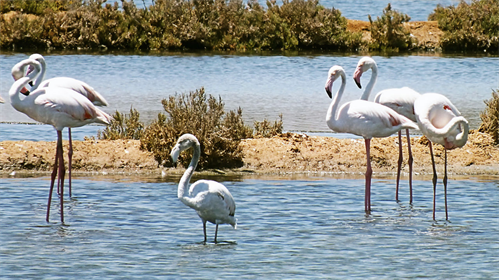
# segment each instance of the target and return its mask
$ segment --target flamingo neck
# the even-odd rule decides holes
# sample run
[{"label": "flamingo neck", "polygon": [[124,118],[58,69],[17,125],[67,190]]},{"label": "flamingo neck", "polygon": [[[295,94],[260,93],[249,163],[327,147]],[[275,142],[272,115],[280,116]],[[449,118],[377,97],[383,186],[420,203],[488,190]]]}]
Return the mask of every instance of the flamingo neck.
[{"label": "flamingo neck", "polygon": [[31,91],[32,91],[36,90],[45,78],[46,70],[46,63],[44,59],[37,59],[36,61],[40,63],[40,68],[39,72],[40,72],[35,81],[34,85],[32,86]]},{"label": "flamingo neck", "polygon": [[9,91],[10,100],[13,107],[17,110],[21,112],[25,112],[25,108],[24,104],[20,98],[19,94],[21,93],[21,89],[25,87],[28,83],[31,80],[29,76],[27,76],[21,78],[14,82]]},{"label": "flamingo neck", "polygon": [[192,200],[189,196],[188,192],[189,184],[191,178],[197,166],[200,156],[201,151],[200,144],[196,141],[197,142],[192,142],[194,151],[193,152],[193,156],[190,163],[188,167],[181,178],[178,187],[178,198],[186,205],[192,207],[194,206],[194,202]]},{"label": "flamingo neck", "polygon": [[372,64],[371,71],[372,69],[372,74],[369,82],[366,87],[364,92],[360,99],[363,100],[368,100],[371,93],[374,87],[377,80],[378,73],[378,69],[376,64]]},{"label": "flamingo neck", "polygon": [[341,78],[342,82],[341,85],[339,89],[335,95],[328,109],[326,120],[329,128],[331,129],[339,132],[341,130],[340,127],[339,123],[337,121],[337,111],[339,104],[341,98],[344,92],[346,84],[346,77],[344,73],[341,73]]}]

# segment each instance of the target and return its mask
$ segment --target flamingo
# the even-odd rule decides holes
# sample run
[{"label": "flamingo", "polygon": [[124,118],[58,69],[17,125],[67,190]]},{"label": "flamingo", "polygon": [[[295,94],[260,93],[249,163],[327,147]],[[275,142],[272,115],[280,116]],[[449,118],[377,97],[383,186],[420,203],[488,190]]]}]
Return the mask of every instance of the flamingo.
[{"label": "flamingo", "polygon": [[16,110],[25,114],[31,118],[39,122],[52,125],[56,129],[58,138],[54,168],[51,177],[51,184],[49,194],[47,210],[46,221],[49,222],[50,207],[55,177],[58,173],[58,180],[61,184],[60,202],[61,222],[64,223],[63,206],[63,184],[65,172],[62,141],[62,130],[66,127],[77,127],[92,123],[109,124],[111,118],[108,114],[95,107],[89,100],[80,94],[70,89],[53,87],[41,88],[32,92],[21,100],[20,93],[24,90],[26,85],[40,74],[41,66],[38,61],[31,59],[26,59],[13,66],[17,69],[22,69],[30,65],[34,67],[34,71],[16,80],[9,91],[10,100],[12,105]]},{"label": "flamingo", "polygon": [[0,98],[0,103],[4,103],[5,102],[3,98],[1,96]]},{"label": "flamingo", "polygon": [[[49,79],[44,81],[46,69],[46,62],[43,56],[39,54],[32,54],[29,58],[40,62],[41,70],[34,83],[31,88],[31,92],[38,88],[51,87],[58,87],[70,89],[81,94],[91,101],[95,106],[107,106],[108,104],[104,97],[94,89],[86,83],[76,79],[67,77],[58,77]],[[68,151],[68,168],[69,190],[69,195],[71,198],[72,192],[72,178],[71,174],[72,170],[72,157],[73,153],[72,144],[71,128],[68,127],[69,148]],[[19,68],[13,68],[11,73],[15,80],[16,80],[25,75],[24,73],[33,71],[33,66],[25,66],[29,69]],[[23,90],[22,94],[29,95],[29,90]]]},{"label": "flamingo", "polygon": [[326,121],[329,128],[337,132],[349,133],[361,136],[365,139],[366,154],[367,160],[367,170],[365,174],[365,211],[369,214],[371,210],[371,203],[370,199],[372,170],[370,160],[370,142],[373,137],[381,138],[382,137],[387,137],[400,130],[410,128],[416,129],[417,125],[406,117],[400,115],[393,110],[380,104],[363,100],[356,100],[345,103],[338,110],[339,102],[343,94],[346,84],[346,78],[344,70],[341,66],[334,65],[328,72],[328,78],[326,82],[325,89],[329,97],[332,98],[332,90],[333,82],[340,77],[342,81],[341,86],[332,101],[327,112]]},{"label": "flamingo", "polygon": [[218,224],[230,224],[233,228],[237,229],[237,220],[234,216],[236,207],[233,197],[227,188],[222,184],[218,182],[210,180],[198,180],[189,187],[190,180],[198,163],[201,153],[200,144],[197,138],[191,134],[184,134],[178,140],[170,154],[175,164],[180,153],[192,147],[193,149],[193,156],[189,165],[180,180],[178,187],[178,197],[181,202],[195,210],[203,222],[204,242],[206,243],[207,239],[206,230],[206,221],[217,225],[216,226],[214,242],[217,243]]},{"label": "flamingo", "polygon": [[443,182],[444,186],[445,204],[446,220],[448,220],[447,195],[447,151],[464,146],[467,141],[469,129],[468,121],[463,117],[455,106],[451,102],[448,98],[440,94],[434,93],[427,93],[422,95],[415,101],[414,106],[418,126],[422,132],[429,140],[429,145],[432,163],[433,173],[433,220],[435,220],[436,188],[437,176],[433,152],[432,142],[440,144],[444,146],[444,158],[445,158]]},{"label": "flamingo", "polygon": [[[414,113],[414,102],[420,95],[418,92],[408,87],[402,87],[383,90],[376,94],[373,102],[381,104],[390,108],[414,122],[416,122],[416,117]],[[372,70],[371,78],[361,98],[363,100],[368,100],[370,94],[377,80],[377,65],[373,58],[367,57],[363,57],[359,61],[356,69],[354,73],[354,79],[358,87],[361,88],[361,84],[360,79],[362,74],[370,69]],[[412,181],[413,159],[411,148],[410,135],[409,129],[406,129],[406,133],[408,148],[409,181],[410,197],[410,204],[413,200],[412,189]],[[395,197],[398,202],[398,195],[402,161],[403,161],[402,144],[402,133],[400,129],[398,133],[399,153],[396,183],[396,193]]]}]

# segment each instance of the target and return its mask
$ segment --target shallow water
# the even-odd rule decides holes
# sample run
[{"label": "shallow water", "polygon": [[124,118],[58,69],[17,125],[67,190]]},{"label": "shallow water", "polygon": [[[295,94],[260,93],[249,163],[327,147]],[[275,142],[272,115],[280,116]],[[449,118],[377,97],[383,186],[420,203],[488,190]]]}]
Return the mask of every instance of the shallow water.
[{"label": "shallow water", "polygon": [[[474,178],[465,181],[453,180],[452,175],[449,184],[449,198],[450,222],[446,222],[443,207],[442,185],[438,185],[437,222],[432,220],[432,189],[430,181],[414,181],[415,199],[413,205],[408,204],[406,185],[401,188],[401,202],[395,202],[393,180],[378,179],[373,181],[373,215],[366,217],[363,211],[363,180],[307,177],[290,180],[279,178],[260,179],[248,177],[224,182],[234,196],[237,206],[238,230],[226,225],[219,226],[219,244],[202,244],[202,224],[193,210],[183,205],[176,197],[176,178],[152,178],[145,180],[135,178],[107,179],[79,178],[74,181],[74,197],[65,201],[65,225],[60,225],[57,202],[53,204],[51,222],[46,224],[45,219],[48,178],[13,178],[0,180],[0,221],[1,225],[0,269],[2,276],[11,279],[60,279],[173,278],[208,279],[223,278],[246,279],[263,278],[394,279],[422,277],[444,279],[492,279],[498,275],[499,249],[499,223],[497,207],[499,180]],[[213,241],[214,225],[208,226],[208,238]]]},{"label": "shallow water", "polygon": [[[83,54],[45,55],[48,65],[46,78],[61,76],[75,77],[89,83],[105,97],[110,105],[105,111],[112,113],[116,110],[127,113],[132,106],[140,112],[141,120],[147,123],[156,118],[158,113],[164,112],[160,101],[176,93],[189,92],[205,86],[206,93],[221,97],[228,109],[242,108],[245,120],[248,124],[265,119],[274,120],[282,113],[285,131],[330,131],[325,122],[325,114],[331,101],[325,92],[324,87],[329,68],[335,64],[344,66],[347,76],[347,87],[341,103],[359,98],[363,91],[357,88],[352,78],[359,56],[323,54],[296,56],[272,55],[217,55],[212,53],[194,54],[165,53],[161,55],[87,55]],[[378,81],[373,92],[388,88],[408,86],[420,92],[436,92],[446,95],[469,121],[472,130],[480,125],[479,113],[486,107],[483,101],[491,98],[492,89],[499,89],[499,56],[474,57],[401,55],[389,57],[375,56],[379,70]],[[1,95],[8,102],[0,106],[0,122],[33,122],[28,117],[9,106],[8,91],[13,82],[10,73],[11,66],[25,58],[26,54],[0,53],[0,83]],[[366,85],[370,76],[370,72],[363,75],[362,83]],[[340,87],[338,82],[333,89]],[[375,99],[373,93],[370,100]]]}]

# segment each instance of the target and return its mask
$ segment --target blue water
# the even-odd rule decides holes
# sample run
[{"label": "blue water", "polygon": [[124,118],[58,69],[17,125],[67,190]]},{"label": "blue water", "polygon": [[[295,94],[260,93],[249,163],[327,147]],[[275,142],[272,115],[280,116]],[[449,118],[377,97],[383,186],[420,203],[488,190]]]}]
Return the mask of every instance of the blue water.
[{"label": "blue water", "polygon": [[[156,178],[82,178],[74,180],[74,197],[65,201],[65,218],[67,225],[60,225],[57,202],[52,206],[51,223],[44,222],[49,178],[13,178],[0,180],[0,222],[2,226],[0,233],[0,269],[3,279],[130,279],[135,278],[158,279],[284,279],[396,279],[419,278],[442,279],[495,279],[499,272],[499,242],[498,196],[499,180],[474,178],[463,181],[451,179],[449,183],[449,201],[450,221],[446,223],[443,208],[443,197],[440,183],[437,204],[437,221],[432,221],[432,188],[429,180],[415,180],[415,199],[413,205],[408,204],[407,189],[401,188],[401,202],[395,202],[393,180],[373,180],[373,214],[366,217],[363,211],[363,180],[303,177],[292,180],[288,177],[255,179],[243,177],[224,182],[235,198],[238,230],[226,225],[219,226],[218,244],[203,244],[202,223],[193,210],[183,205],[176,197],[178,177]],[[208,224],[208,241],[213,240],[214,225]]]},{"label": "blue water", "polygon": [[[328,69],[335,64],[343,66],[347,75],[347,86],[342,102],[358,99],[363,91],[354,84],[352,76],[360,56],[340,54],[321,54],[297,56],[275,55],[238,55],[165,53],[156,55],[124,55],[46,54],[47,68],[47,78],[62,76],[74,77],[89,83],[106,98],[110,106],[103,109],[109,113],[119,112],[128,113],[131,107],[137,109],[143,122],[148,123],[157,117],[157,113],[164,112],[161,100],[176,94],[192,91],[204,87],[207,93],[222,98],[227,109],[242,108],[245,122],[250,125],[263,119],[276,120],[281,112],[283,116],[284,131],[303,131],[330,132],[324,119],[330,101],[324,89]],[[409,86],[422,93],[435,92],[446,95],[469,121],[472,129],[478,128],[481,121],[479,115],[485,108],[484,100],[491,99],[492,89],[499,89],[499,56],[472,57],[401,55],[388,57],[374,56],[379,68],[379,77],[371,98],[380,90],[395,87]],[[11,66],[28,56],[24,54],[0,53],[0,95],[8,102],[0,106],[0,122],[34,122],[25,115],[16,111],[9,105],[8,90],[13,82],[10,73]],[[370,72],[363,75],[362,83],[366,85],[370,76]]]}]

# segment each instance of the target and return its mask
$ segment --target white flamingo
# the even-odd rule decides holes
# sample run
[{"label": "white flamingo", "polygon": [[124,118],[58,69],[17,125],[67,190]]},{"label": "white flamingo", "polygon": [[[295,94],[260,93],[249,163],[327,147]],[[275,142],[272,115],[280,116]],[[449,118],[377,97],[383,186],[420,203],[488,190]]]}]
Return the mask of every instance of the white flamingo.
[{"label": "white flamingo", "polygon": [[[383,90],[376,94],[373,102],[389,107],[398,113],[416,122],[416,117],[414,113],[414,101],[421,95],[417,92],[409,87],[402,87]],[[361,98],[367,101],[376,82],[378,73],[376,62],[371,57],[362,57],[359,61],[356,69],[354,73],[354,79],[358,87],[361,88],[361,84],[360,79],[362,74],[370,69],[372,70],[371,78]],[[406,133],[408,148],[409,181],[410,197],[410,202],[411,204],[413,199],[412,190],[412,181],[413,159],[411,148],[410,135],[409,129],[406,129]],[[402,144],[402,133],[400,129],[398,133],[399,153],[396,184],[396,199],[398,202],[399,181],[400,183],[401,166],[403,161]]]},{"label": "white flamingo", "polygon": [[[31,90],[32,92],[38,88],[51,87],[57,87],[70,89],[81,94],[91,101],[95,106],[107,106],[108,104],[104,97],[89,85],[77,79],[66,77],[58,77],[44,80],[46,72],[46,62],[43,56],[39,54],[33,54],[28,58],[38,61],[41,67],[40,73],[32,85]],[[68,151],[68,168],[69,190],[69,195],[71,198],[72,192],[72,178],[71,174],[72,170],[72,158],[73,154],[72,143],[71,128],[68,127],[69,148]],[[32,71],[34,66],[25,66],[29,69],[19,68],[13,68],[11,73],[15,80],[16,80],[28,73]],[[22,93],[28,96],[29,91],[24,89]]]},{"label": "white flamingo", "polygon": [[339,103],[344,91],[346,83],[346,78],[344,70],[341,66],[333,66],[329,71],[325,89],[329,97],[332,98],[332,90],[333,82],[341,76],[342,82],[341,86],[332,101],[327,112],[326,121],[329,128],[337,132],[351,133],[363,137],[365,140],[367,163],[367,170],[365,176],[365,212],[369,214],[371,210],[370,195],[372,171],[370,160],[370,142],[373,137],[387,137],[400,130],[410,128],[416,129],[417,125],[405,117],[398,114],[393,110],[383,105],[363,100],[356,100],[345,103],[338,109]]},{"label": "white flamingo", "polygon": [[110,116],[106,113],[97,108],[86,98],[77,92],[64,88],[50,87],[37,89],[21,100],[20,93],[30,81],[34,80],[40,73],[41,67],[38,61],[31,59],[26,59],[13,66],[17,69],[23,69],[28,65],[34,66],[34,70],[26,76],[19,79],[13,84],[9,91],[10,100],[13,107],[33,119],[39,122],[52,125],[56,129],[58,138],[55,162],[51,178],[51,183],[48,202],[46,221],[49,222],[50,207],[53,188],[56,175],[59,174],[59,182],[61,182],[60,204],[61,210],[61,222],[64,223],[63,206],[63,184],[65,172],[62,141],[62,130],[66,127],[77,127],[92,123],[110,124]]},{"label": "white flamingo", "polygon": [[191,134],[184,134],[178,140],[171,152],[171,158],[175,164],[180,153],[185,150],[193,147],[193,156],[189,165],[181,178],[178,187],[178,198],[186,205],[194,209],[203,222],[204,242],[207,242],[206,227],[206,221],[216,224],[215,237],[214,241],[217,243],[218,224],[229,224],[237,229],[237,220],[234,216],[236,207],[233,197],[227,188],[222,184],[218,182],[210,180],[198,180],[189,187],[190,180],[195,170],[201,154],[200,144],[197,138]]},{"label": "white flamingo", "polygon": [[420,96],[414,103],[414,107],[418,125],[423,134],[430,140],[429,144],[433,170],[433,189],[434,193],[433,202],[433,219],[435,220],[436,189],[437,177],[433,152],[432,142],[440,144],[444,146],[445,160],[443,182],[444,186],[445,204],[446,220],[448,220],[447,198],[447,151],[456,148],[464,146],[467,141],[469,129],[468,121],[462,116],[456,107],[452,104],[448,98],[440,94],[434,93],[427,93]]}]

